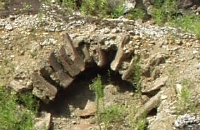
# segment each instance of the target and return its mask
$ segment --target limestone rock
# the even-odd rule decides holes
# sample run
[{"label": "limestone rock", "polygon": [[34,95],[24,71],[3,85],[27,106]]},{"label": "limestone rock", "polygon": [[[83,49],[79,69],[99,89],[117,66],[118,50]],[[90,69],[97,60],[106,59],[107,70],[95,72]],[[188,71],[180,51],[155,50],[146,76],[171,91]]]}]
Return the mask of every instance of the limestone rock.
[{"label": "limestone rock", "polygon": [[100,130],[96,125],[92,124],[79,124],[75,125],[69,128],[69,130],[91,130],[89,129],[94,130]]},{"label": "limestone rock", "polygon": [[159,64],[165,63],[166,60],[169,56],[165,54],[159,53],[155,53],[157,54],[152,55],[148,60],[146,64],[143,68],[143,72],[141,73],[146,77],[150,77],[151,75],[151,71],[152,73],[155,67],[161,65]]},{"label": "limestone rock", "polygon": [[200,115],[192,113],[193,114],[186,114],[178,116],[177,120],[174,122],[174,126],[179,130],[186,130],[184,129],[191,130],[199,130],[200,128]]},{"label": "limestone rock", "polygon": [[141,117],[142,115],[143,117],[143,114],[147,113],[153,109],[154,108],[156,108],[161,99],[160,98],[162,91],[158,92],[157,94],[151,98],[150,99],[150,100],[146,102],[142,108],[138,111],[134,117],[134,121],[135,121]]},{"label": "limestone rock", "polygon": [[[133,75],[134,71],[133,69],[134,68],[134,64],[135,62],[134,62],[134,58],[133,57],[130,63],[128,69],[125,70],[122,75],[122,78],[123,80],[128,80],[128,79],[133,77],[132,75]],[[131,76],[132,76],[132,77]]]},{"label": "limestone rock", "polygon": [[129,36],[128,35],[126,36],[122,39],[122,41],[118,46],[118,50],[114,60],[112,61],[111,65],[110,65],[112,70],[117,71],[119,68],[125,56],[124,48],[123,48],[125,44],[129,42]]},{"label": "limestone rock", "polygon": [[46,112],[42,112],[42,116],[38,118],[36,118],[36,122],[34,126],[36,130],[49,130],[51,122],[51,114]]},{"label": "limestone rock", "polygon": [[64,33],[63,35],[64,41],[65,45],[64,43],[64,48],[66,53],[74,63],[75,67],[76,65],[82,72],[85,68],[85,64],[82,57],[81,56],[78,52],[76,48],[75,48],[71,39],[69,35],[70,34]]},{"label": "limestone rock", "polygon": [[28,86],[22,85],[19,81],[13,80],[11,81],[9,86],[15,90],[16,92],[20,92],[24,90],[31,89],[27,87]]},{"label": "limestone rock", "polygon": [[37,73],[36,72],[32,74],[32,78],[33,86],[34,87],[32,93],[45,102],[48,103],[49,101],[54,99],[57,93],[57,88],[56,88],[48,82],[41,76]]},{"label": "limestone rock", "polygon": [[164,116],[160,116],[162,117],[155,116],[157,117],[149,126],[149,130],[172,130],[173,128],[173,122],[175,121],[176,117],[175,115],[166,115]]},{"label": "limestone rock", "polygon": [[95,114],[97,110],[96,109],[96,104],[93,102],[89,100],[88,100],[86,105],[84,109],[82,110],[78,110],[78,115],[81,117],[85,118],[90,116],[94,116],[94,114]]},{"label": "limestone rock", "polygon": [[54,70],[58,80],[59,80],[61,86],[65,88],[66,88],[72,83],[73,79],[70,75],[69,77],[69,74],[67,74],[60,63],[58,63],[58,61],[56,57],[54,52],[53,52],[50,54],[49,61],[50,64]]},{"label": "limestone rock", "polygon": [[60,65],[61,63],[63,67],[68,73],[71,77],[74,77],[80,73],[82,71],[75,65],[74,64],[71,60],[70,62],[70,60],[66,53],[64,48],[62,47],[64,46],[62,46],[57,55],[58,59],[60,63]]},{"label": "limestone rock", "polygon": [[97,65],[100,67],[102,67],[108,63],[107,58],[108,60],[108,58],[105,51],[99,48],[98,50],[98,54],[99,56]]},{"label": "limestone rock", "polygon": [[5,27],[6,30],[11,31],[13,30],[13,28],[11,24],[7,24]]},{"label": "limestone rock", "polygon": [[152,84],[151,82],[151,85],[144,88],[143,87],[141,91],[144,93],[150,93],[154,91],[158,90],[165,85],[168,79],[168,76],[164,76],[164,77],[157,78]]}]

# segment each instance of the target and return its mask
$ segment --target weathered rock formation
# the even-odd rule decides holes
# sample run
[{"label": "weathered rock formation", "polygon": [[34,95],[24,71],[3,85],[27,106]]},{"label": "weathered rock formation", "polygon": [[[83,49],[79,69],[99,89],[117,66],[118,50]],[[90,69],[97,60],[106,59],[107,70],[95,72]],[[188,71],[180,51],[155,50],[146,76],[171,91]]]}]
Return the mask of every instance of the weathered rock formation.
[{"label": "weathered rock formation", "polygon": [[[174,63],[179,62],[181,64],[189,64],[187,68],[177,66],[176,69],[180,69],[180,77],[183,77],[187,71],[192,71],[196,74],[191,75],[197,80],[199,77],[199,42],[193,34],[181,33],[180,29],[176,29],[169,27],[160,27],[146,23],[142,23],[130,20],[122,19],[107,19],[87,18],[79,16],[65,16],[62,14],[57,15],[53,9],[52,12],[48,11],[41,19],[39,15],[8,16],[8,19],[0,19],[0,29],[2,29],[1,47],[0,52],[2,61],[8,60],[13,64],[14,68],[10,67],[13,71],[11,78],[10,87],[17,91],[30,90],[39,98],[47,104],[51,101],[63,90],[69,87],[81,73],[92,67],[104,68],[105,66],[120,74],[121,78],[126,81],[133,82],[133,78],[135,63],[135,56],[141,56],[140,64],[142,69],[141,86],[141,92],[149,97],[144,104],[144,108],[134,115],[133,119],[137,120],[145,112],[150,112],[154,109],[157,109],[158,113],[151,126],[150,124],[150,129],[155,130],[154,128],[162,126],[163,120],[173,122],[174,116],[173,109],[169,103],[177,95],[173,87],[167,86],[172,79],[172,75],[168,74],[170,63],[174,68]],[[79,114],[86,116],[81,114],[89,110],[84,108]],[[9,73],[8,69],[5,73],[5,75]],[[190,47],[193,50],[186,50]],[[166,128],[171,125],[167,124]],[[94,113],[87,113],[90,115]],[[10,21],[6,20],[13,19]]]}]

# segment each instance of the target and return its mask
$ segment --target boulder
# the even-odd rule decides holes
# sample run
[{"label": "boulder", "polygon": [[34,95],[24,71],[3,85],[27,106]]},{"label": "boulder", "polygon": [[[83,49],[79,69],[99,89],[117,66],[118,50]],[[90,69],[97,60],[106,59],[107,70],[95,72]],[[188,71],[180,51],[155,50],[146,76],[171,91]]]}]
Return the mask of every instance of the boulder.
[{"label": "boulder", "polygon": [[168,79],[168,76],[164,76],[164,77],[157,78],[156,80],[151,83],[151,85],[144,87],[146,88],[142,87],[142,91],[141,89],[142,93],[150,93],[157,90],[161,89],[161,87],[163,87],[166,83]]},{"label": "boulder", "polygon": [[112,65],[110,65],[112,70],[117,71],[120,67],[123,60],[125,56],[124,45],[128,43],[130,38],[128,34],[127,36],[125,36],[122,40],[122,41],[118,46],[117,54],[116,54],[114,59],[111,64]]},{"label": "boulder", "polygon": [[172,130],[173,128],[173,124],[176,118],[176,115],[161,115],[163,116],[157,115],[155,120],[150,124],[148,128],[150,129],[148,130]]},{"label": "boulder", "polygon": [[96,112],[97,111],[95,102],[93,102],[89,100],[88,100],[86,105],[84,109],[82,110],[78,110],[78,116],[84,118],[91,117],[89,116],[94,116]]},{"label": "boulder", "polygon": [[181,115],[180,114],[176,120],[175,120],[174,124],[175,128],[177,128],[179,130],[184,130],[182,129],[187,130],[199,130],[200,128],[200,115],[198,114],[192,113],[190,114],[186,113],[188,114]]},{"label": "boulder", "polygon": [[32,93],[39,98],[45,102],[48,103],[49,101],[54,99],[57,93],[57,88],[52,85],[48,82],[40,75],[37,73],[35,71],[32,75],[32,76],[33,88]]},{"label": "boulder", "polygon": [[66,88],[72,83],[73,79],[67,72],[66,74],[66,72],[63,68],[62,66],[58,61],[57,57],[56,57],[54,52],[53,51],[50,55],[49,60],[49,62],[55,72],[55,76],[56,75],[58,80],[59,80],[60,85],[65,88]]},{"label": "boulder", "polygon": [[32,89],[24,85],[22,85],[19,81],[13,80],[11,81],[9,86],[15,90],[16,92],[20,92],[24,90],[30,89]]},{"label": "boulder", "polygon": [[49,130],[50,129],[51,119],[51,114],[46,112],[41,112],[41,117],[36,118],[36,124],[35,122],[34,128],[37,130]]}]

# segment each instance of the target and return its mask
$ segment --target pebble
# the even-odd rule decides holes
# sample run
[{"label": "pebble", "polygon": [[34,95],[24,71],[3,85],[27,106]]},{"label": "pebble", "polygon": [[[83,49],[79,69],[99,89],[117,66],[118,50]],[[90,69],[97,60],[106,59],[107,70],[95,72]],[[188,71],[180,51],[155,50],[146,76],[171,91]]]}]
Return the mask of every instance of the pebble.
[{"label": "pebble", "polygon": [[11,31],[13,30],[13,28],[11,24],[7,24],[5,27],[6,30]]}]

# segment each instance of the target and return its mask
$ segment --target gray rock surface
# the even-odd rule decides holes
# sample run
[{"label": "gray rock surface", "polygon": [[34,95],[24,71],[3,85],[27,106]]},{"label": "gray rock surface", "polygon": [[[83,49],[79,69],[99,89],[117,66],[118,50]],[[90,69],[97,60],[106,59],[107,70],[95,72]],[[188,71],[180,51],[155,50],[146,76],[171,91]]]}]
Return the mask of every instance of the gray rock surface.
[{"label": "gray rock surface", "polygon": [[174,125],[178,130],[199,130],[200,128],[200,115],[192,113],[193,114],[189,114],[179,115],[177,119],[175,120]]}]

